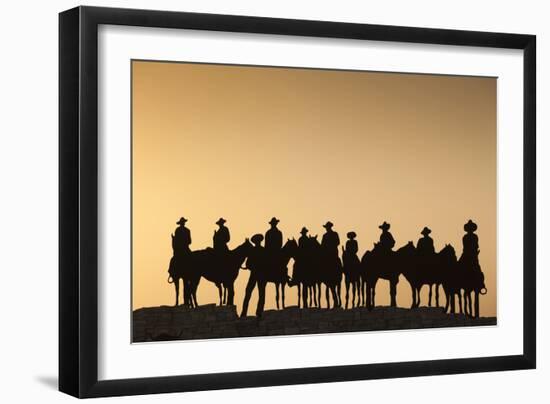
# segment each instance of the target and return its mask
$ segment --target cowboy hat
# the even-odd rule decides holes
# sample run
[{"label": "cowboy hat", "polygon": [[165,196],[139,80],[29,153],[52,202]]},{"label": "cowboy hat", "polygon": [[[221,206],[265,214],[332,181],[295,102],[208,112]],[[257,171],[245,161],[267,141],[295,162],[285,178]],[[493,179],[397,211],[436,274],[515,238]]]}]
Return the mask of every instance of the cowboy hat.
[{"label": "cowboy hat", "polygon": [[187,221],[187,219],[183,217],[182,216],[176,224],[185,224]]},{"label": "cowboy hat", "polygon": [[262,234],[254,234],[251,238],[252,243],[255,244],[259,244],[263,241],[264,237]]},{"label": "cowboy hat", "polygon": [[300,234],[307,234],[309,230],[305,227],[303,227],[300,232]]},{"label": "cowboy hat", "polygon": [[424,229],[422,230],[420,234],[425,235],[427,235],[431,233],[431,229],[427,228],[429,227],[424,227]]},{"label": "cowboy hat", "polygon": [[347,237],[350,239],[354,239],[357,236],[355,232],[353,231],[351,231],[347,233]]},{"label": "cowboy hat", "polygon": [[273,217],[270,221],[269,224],[274,225],[272,224],[276,224],[280,222],[277,218]]},{"label": "cowboy hat", "polygon": [[326,228],[331,228],[333,227],[333,223],[329,221],[327,221],[327,223],[322,226]]},{"label": "cowboy hat", "polygon": [[390,224],[385,221],[384,222],[384,223],[379,226],[380,229],[385,230],[389,230],[390,228]]},{"label": "cowboy hat", "polygon": [[477,224],[475,223],[470,219],[464,226],[464,230],[467,232],[473,232],[477,230]]},{"label": "cowboy hat", "polygon": [[222,225],[227,222],[226,221],[224,218],[220,218],[216,223],[218,225]]}]

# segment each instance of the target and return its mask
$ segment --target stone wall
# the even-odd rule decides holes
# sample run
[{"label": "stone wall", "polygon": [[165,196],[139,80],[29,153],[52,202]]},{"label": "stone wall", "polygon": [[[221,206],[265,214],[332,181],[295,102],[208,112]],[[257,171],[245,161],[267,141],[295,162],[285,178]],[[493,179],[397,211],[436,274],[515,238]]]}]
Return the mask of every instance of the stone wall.
[{"label": "stone wall", "polygon": [[238,318],[235,306],[225,306],[221,307],[211,304],[192,309],[181,306],[177,307],[165,306],[139,309],[133,312],[133,342],[241,337],[329,333],[338,332],[433,328],[465,326],[481,326],[496,325],[496,317],[487,317],[472,319],[460,314],[445,314],[441,308],[424,307],[413,309],[378,307],[370,311],[363,307],[351,309],[321,309],[317,308],[301,309],[295,306],[280,310],[266,310],[262,318],[252,317]]}]

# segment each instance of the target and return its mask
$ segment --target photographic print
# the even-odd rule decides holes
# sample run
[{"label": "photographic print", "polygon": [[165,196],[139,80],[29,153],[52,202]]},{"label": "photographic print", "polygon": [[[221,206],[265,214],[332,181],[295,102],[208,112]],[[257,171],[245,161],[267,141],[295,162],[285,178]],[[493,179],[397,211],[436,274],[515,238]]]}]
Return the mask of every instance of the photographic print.
[{"label": "photographic print", "polygon": [[497,78],[321,69],[132,60],[132,74],[132,343],[180,340],[497,325],[497,129],[496,124]]}]

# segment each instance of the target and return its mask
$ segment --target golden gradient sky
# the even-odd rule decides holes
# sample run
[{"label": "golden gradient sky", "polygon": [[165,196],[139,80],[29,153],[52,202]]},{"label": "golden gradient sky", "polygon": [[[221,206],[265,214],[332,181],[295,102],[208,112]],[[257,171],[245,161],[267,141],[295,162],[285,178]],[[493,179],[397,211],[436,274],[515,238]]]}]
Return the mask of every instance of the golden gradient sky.
[{"label": "golden gradient sky", "polygon": [[[329,219],[344,243],[346,231],[356,231],[361,256],[379,237],[378,225],[388,220],[397,248],[412,239],[416,243],[425,224],[431,228],[437,251],[450,242],[461,255],[464,223],[471,217],[478,225],[481,264],[489,293],[481,298],[481,316],[496,315],[496,78],[485,78],[325,70],[132,61],[133,186],[133,309],[149,306],[170,305],[174,302],[173,286],[167,283],[167,268],[172,253],[170,237],[180,216],[186,216],[192,235],[194,250],[211,246],[216,219],[224,217],[231,232],[231,249],[256,232],[265,233],[271,216],[278,216],[284,237],[298,237],[301,226],[306,226],[312,235],[323,233],[322,225]],[[217,288],[203,278],[199,287],[198,304],[217,302]],[[410,286],[402,276],[398,286],[398,306],[410,306]],[[239,312],[249,271],[241,271],[236,283],[236,302]],[[378,282],[376,304],[389,305],[388,282]],[[268,284],[266,308],[274,308],[274,285]],[[297,288],[287,288],[287,305],[297,304]],[[249,313],[254,313],[258,294],[253,293]],[[427,304],[427,288],[423,288],[422,303]]]}]

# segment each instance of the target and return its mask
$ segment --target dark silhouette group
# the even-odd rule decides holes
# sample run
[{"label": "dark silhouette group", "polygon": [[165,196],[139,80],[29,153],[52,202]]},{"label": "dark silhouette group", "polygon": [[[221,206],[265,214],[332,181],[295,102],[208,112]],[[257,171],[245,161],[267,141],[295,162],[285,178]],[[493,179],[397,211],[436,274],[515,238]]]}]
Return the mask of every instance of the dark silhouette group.
[{"label": "dark silhouette group", "polygon": [[[375,294],[377,282],[381,279],[389,281],[390,289],[390,305],[396,307],[397,285],[402,274],[411,286],[412,300],[411,308],[420,307],[420,290],[425,285],[429,287],[428,305],[432,307],[432,293],[435,289],[435,306],[440,307],[439,290],[443,289],[446,299],[444,311],[452,313],[460,312],[472,317],[479,317],[479,297],[487,292],[484,281],[484,276],[479,263],[479,241],[476,232],[477,226],[471,219],[464,225],[463,250],[459,259],[452,245],[448,244],[440,251],[436,253],[430,229],[424,226],[416,246],[411,241],[394,251],[395,240],[390,231],[391,225],[384,221],[379,227],[381,231],[379,241],[359,259],[359,247],[355,231],[346,233],[347,240],[342,248],[342,259],[339,254],[340,239],[331,221],[324,223],[325,232],[320,243],[316,236],[310,236],[308,228],[302,227],[298,241],[289,238],[283,245],[283,234],[277,226],[280,221],[274,217],[269,221],[270,228],[264,234],[255,234],[233,250],[229,250],[230,233],[225,219],[221,218],[215,223],[218,227],[213,234],[213,248],[191,251],[191,232],[186,226],[187,219],[181,217],[172,238],[173,255],[169,267],[169,281],[175,284],[176,305],[179,304],[180,278],[183,282],[183,303],[191,307],[197,307],[197,288],[202,278],[215,283],[219,292],[219,305],[234,305],[235,294],[234,283],[241,269],[250,271],[243,302],[241,316],[247,316],[250,299],[254,288],[258,290],[257,316],[261,318],[264,308],[267,282],[275,284],[277,309],[285,307],[285,286],[297,287],[299,307],[322,307],[322,285],[325,286],[326,308],[366,306],[369,310],[375,307]],[[345,304],[341,300],[341,289],[342,279],[345,285]],[[292,278],[288,273],[288,264],[294,259]]]}]

